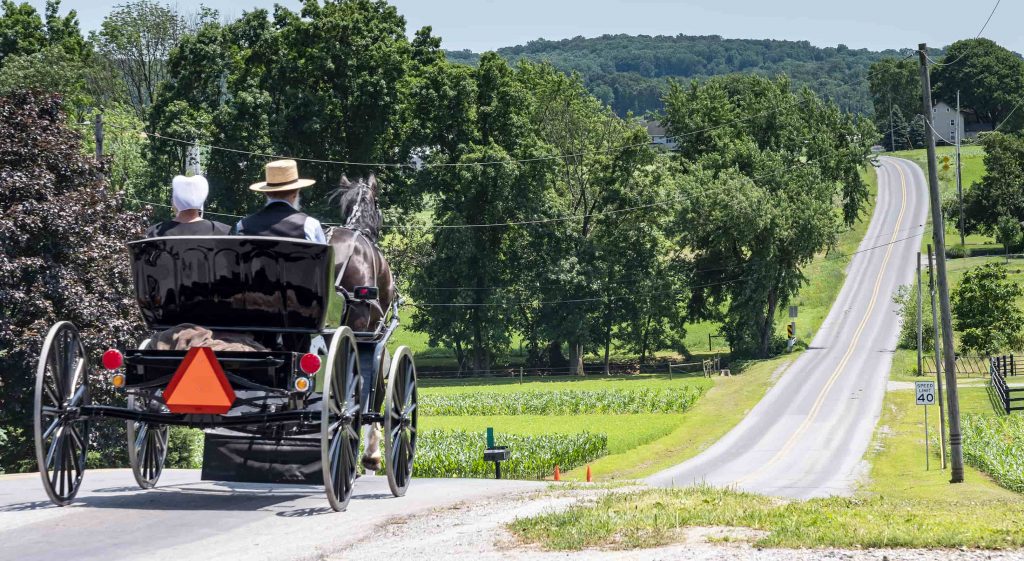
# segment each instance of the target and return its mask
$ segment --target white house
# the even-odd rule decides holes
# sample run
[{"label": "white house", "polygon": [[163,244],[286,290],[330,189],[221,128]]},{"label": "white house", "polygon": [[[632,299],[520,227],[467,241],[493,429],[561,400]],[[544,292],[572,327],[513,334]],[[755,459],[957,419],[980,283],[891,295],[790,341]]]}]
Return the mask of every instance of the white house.
[{"label": "white house", "polygon": [[646,121],[644,124],[651,139],[651,143],[657,147],[661,147],[670,150],[674,150],[678,147],[675,139],[667,135],[665,127],[659,121]]},{"label": "white house", "polygon": [[964,134],[964,125],[961,111],[961,118],[958,118],[956,108],[948,106],[945,102],[939,101],[934,104],[932,111],[932,121],[936,143],[955,144],[958,136],[962,139]]}]

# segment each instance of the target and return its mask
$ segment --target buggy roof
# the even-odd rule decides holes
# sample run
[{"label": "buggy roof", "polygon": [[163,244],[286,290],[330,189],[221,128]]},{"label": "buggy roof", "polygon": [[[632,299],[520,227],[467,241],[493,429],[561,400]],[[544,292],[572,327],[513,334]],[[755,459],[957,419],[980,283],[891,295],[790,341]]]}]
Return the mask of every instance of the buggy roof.
[{"label": "buggy roof", "polygon": [[137,298],[145,322],[150,329],[165,329],[184,323],[191,323],[215,330],[313,333],[323,330],[333,286],[333,251],[329,245],[286,238],[246,236],[183,236],[144,239],[128,243]]}]

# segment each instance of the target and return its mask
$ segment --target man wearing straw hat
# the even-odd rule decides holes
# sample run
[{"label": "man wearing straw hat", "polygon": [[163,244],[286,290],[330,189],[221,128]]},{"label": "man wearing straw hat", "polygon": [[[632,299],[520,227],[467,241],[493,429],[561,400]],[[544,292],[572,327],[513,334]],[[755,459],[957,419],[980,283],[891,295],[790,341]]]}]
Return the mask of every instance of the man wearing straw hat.
[{"label": "man wearing straw hat", "polygon": [[296,161],[292,160],[279,160],[268,163],[265,167],[266,180],[250,186],[250,190],[262,193],[266,196],[267,201],[263,209],[240,220],[233,229],[233,233],[238,235],[283,237],[302,239],[326,244],[326,239],[320,222],[300,211],[300,201],[299,190],[314,184],[314,180],[299,178]]}]

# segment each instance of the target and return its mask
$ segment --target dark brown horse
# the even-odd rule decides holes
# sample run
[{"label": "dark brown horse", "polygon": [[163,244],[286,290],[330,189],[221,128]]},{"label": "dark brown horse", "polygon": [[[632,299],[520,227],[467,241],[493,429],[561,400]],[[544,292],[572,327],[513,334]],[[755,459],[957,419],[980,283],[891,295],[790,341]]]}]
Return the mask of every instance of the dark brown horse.
[{"label": "dark brown horse", "polygon": [[378,204],[379,187],[375,175],[371,174],[368,178],[352,181],[343,175],[338,189],[332,193],[331,198],[339,198],[343,227],[333,228],[327,234],[328,243],[334,247],[336,284],[354,295],[356,287],[377,287],[377,298],[366,300],[357,299],[351,302],[346,323],[355,332],[371,332],[380,327],[385,314],[396,297],[393,276],[389,265],[377,246],[382,224],[382,216]]},{"label": "dark brown horse", "polygon": [[[382,332],[386,327],[384,323],[386,313],[397,297],[392,270],[377,245],[382,225],[382,215],[378,205],[379,185],[373,173],[367,178],[354,181],[342,176],[338,189],[331,194],[331,200],[338,197],[343,227],[329,229],[326,240],[334,248],[335,264],[335,284],[348,292],[350,296],[345,324],[356,332]],[[378,471],[381,466],[380,439],[380,424],[375,424],[366,430],[363,466],[370,471]],[[369,386],[365,380],[384,379],[364,371],[364,401],[369,396]],[[376,297],[362,297],[361,288],[376,289]],[[388,367],[385,360],[381,368]]]}]

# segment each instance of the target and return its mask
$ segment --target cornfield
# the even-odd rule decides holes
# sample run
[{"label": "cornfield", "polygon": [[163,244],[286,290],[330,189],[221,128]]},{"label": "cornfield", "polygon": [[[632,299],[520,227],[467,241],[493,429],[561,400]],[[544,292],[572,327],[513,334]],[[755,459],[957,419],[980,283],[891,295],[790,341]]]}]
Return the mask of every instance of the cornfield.
[{"label": "cornfield", "polygon": [[704,388],[695,386],[685,386],[677,389],[593,390],[528,391],[507,393],[465,393],[444,395],[430,394],[421,395],[419,407],[424,415],[442,416],[533,415],[617,414],[654,413],[680,413],[689,409],[703,394]]},{"label": "cornfield", "polygon": [[964,415],[962,425],[964,458],[966,462],[990,475],[1002,486],[1017,492],[1024,492],[1024,416],[1000,416]]},{"label": "cornfield", "polygon": [[[563,470],[573,469],[596,459],[607,453],[607,435],[583,432],[574,434],[520,435],[500,435],[496,444],[510,447],[511,458],[502,464],[502,477],[512,479],[542,479],[551,475],[556,464]],[[483,460],[483,454],[486,447],[486,436],[484,432],[433,430],[419,433],[414,468],[415,477],[470,478],[494,478],[494,465]]]}]

